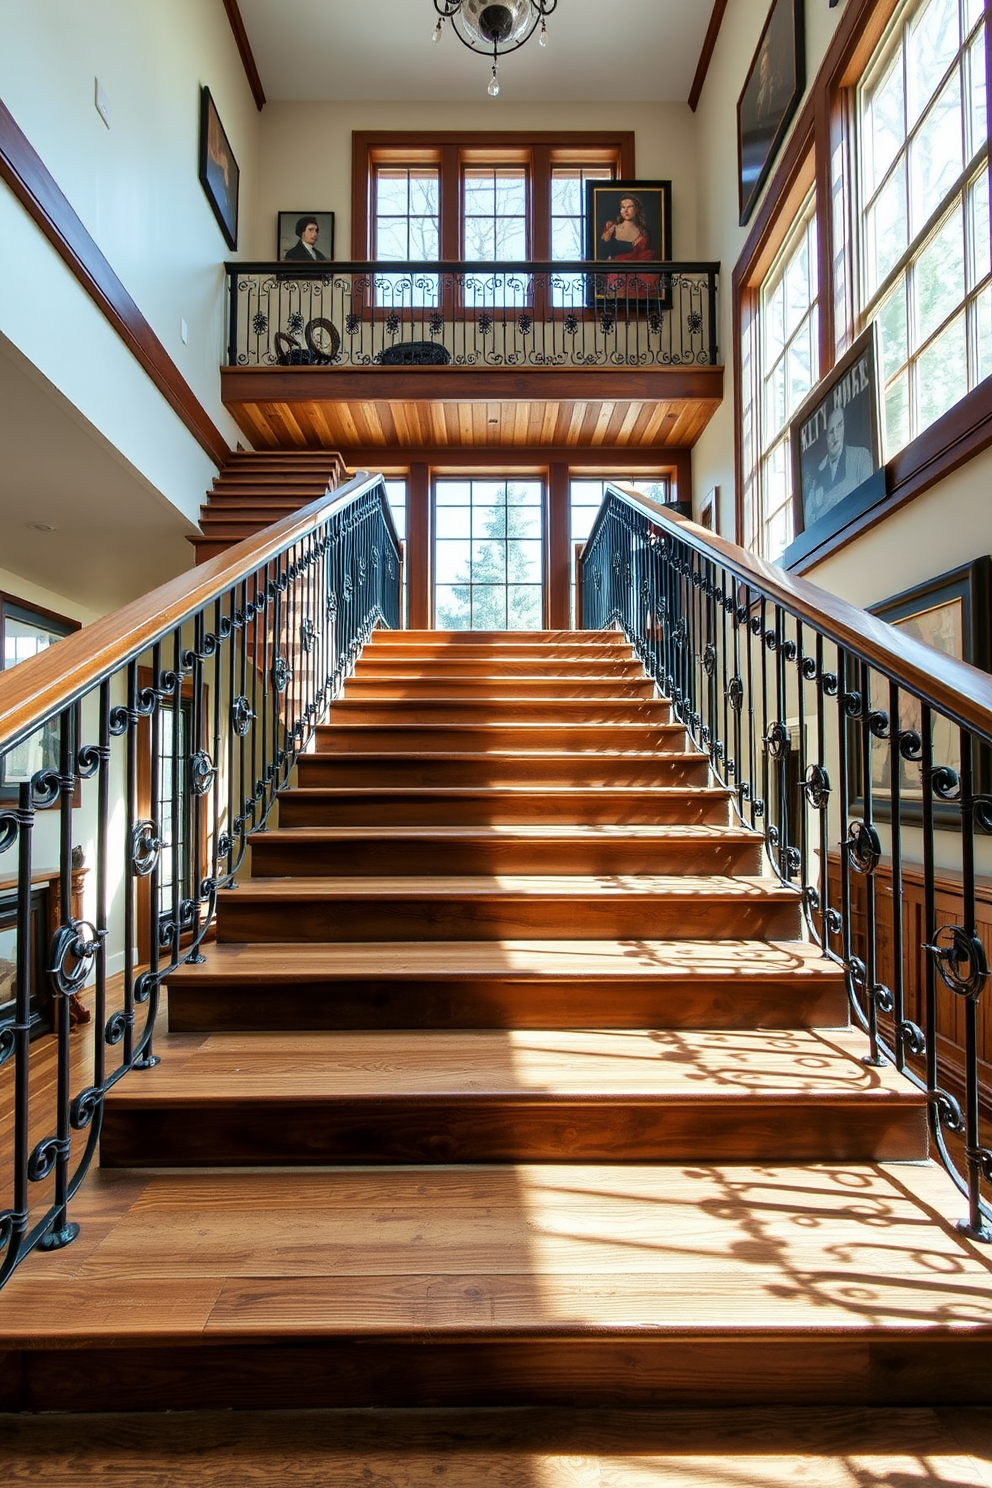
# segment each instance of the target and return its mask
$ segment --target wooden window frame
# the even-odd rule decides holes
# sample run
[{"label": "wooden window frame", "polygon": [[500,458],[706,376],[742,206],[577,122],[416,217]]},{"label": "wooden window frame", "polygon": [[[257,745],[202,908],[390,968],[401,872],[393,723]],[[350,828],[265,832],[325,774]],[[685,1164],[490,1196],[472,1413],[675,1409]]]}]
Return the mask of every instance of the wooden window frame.
[{"label": "wooden window frame", "polygon": [[[6,618],[9,610],[16,610],[36,618],[40,622],[50,622],[52,631],[61,633],[60,639],[82,629],[81,622],[5,591],[0,591],[0,675],[4,671],[3,662]],[[0,805],[9,805],[17,800],[19,788],[16,784],[5,784],[0,781]],[[75,810],[81,803],[81,788],[78,774],[74,785],[72,806]],[[81,715],[77,706],[77,728]],[[83,741],[77,736],[77,747]]]},{"label": "wooden window frame", "polygon": [[[765,189],[732,276],[732,314],[733,318],[736,536],[745,541],[744,481],[745,469],[742,442],[742,341],[754,312],[757,289],[795,213],[797,184],[811,165],[815,181],[819,260],[819,319],[820,377],[824,377],[855,338],[856,312],[854,285],[852,90],[862,76],[901,0],[850,0],[798,114],[777,166]],[[992,444],[992,381],[991,377],[966,394],[944,414],[886,462],[886,499],[788,566],[792,572],[804,572],[864,533]],[[985,0],[987,70],[992,77],[992,0]]]},{"label": "wooden window frame", "polygon": [[[598,156],[612,167],[618,180],[635,178],[634,132],[573,131],[555,132],[354,131],[352,135],[352,259],[357,262],[371,262],[373,216],[372,185],[375,167],[380,164],[437,164],[440,180],[439,266],[462,261],[462,168],[474,165],[524,164],[529,180],[527,235],[531,261],[546,262],[551,260],[551,167],[564,164],[591,165]],[[534,314],[543,316],[546,309],[543,283],[535,297]],[[450,291],[443,296],[442,313],[450,316],[453,310]],[[480,312],[460,309],[459,314],[470,318]]]}]

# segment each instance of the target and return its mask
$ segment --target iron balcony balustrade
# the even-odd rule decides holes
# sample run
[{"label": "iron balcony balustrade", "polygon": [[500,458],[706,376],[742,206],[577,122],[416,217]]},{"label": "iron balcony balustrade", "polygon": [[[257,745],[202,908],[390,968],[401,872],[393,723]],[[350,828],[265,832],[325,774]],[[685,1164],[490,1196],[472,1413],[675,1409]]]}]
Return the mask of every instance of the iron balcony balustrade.
[{"label": "iron balcony balustrade", "polygon": [[[801,893],[809,935],[845,972],[853,1016],[866,1033],[866,1066],[891,1062],[927,1093],[933,1143],[968,1205],[959,1227],[976,1239],[992,1241],[992,1186],[989,978],[990,916],[981,925],[977,905],[992,881],[992,677],[930,649],[811,584],[790,576],[626,488],[610,488],[581,556],[582,617],[585,628],[619,626],[734,799],[742,820],[763,834],[770,870]],[[910,884],[922,884],[922,911],[915,934],[907,900]]]},{"label": "iron balcony balustrade", "polygon": [[717,264],[675,262],[601,265],[579,262],[435,263],[352,262],[315,265],[229,262],[229,362],[230,367],[319,366],[351,368],[424,365],[547,367],[717,367]]},{"label": "iron balcony balustrade", "polygon": [[[160,985],[177,963],[199,959],[219,890],[232,882],[245,854],[249,833],[265,824],[277,794],[376,624],[398,627],[401,554],[381,479],[362,477],[194,570],[0,675],[0,778],[8,784],[0,804],[0,878],[17,877],[14,1015],[0,1022],[0,1088],[13,1110],[0,1165],[0,1284],[32,1249],[60,1249],[78,1233],[69,1205],[96,1154],[105,1095],[127,1072],[156,1064],[153,1041]],[[57,1051],[57,1088],[32,1091],[32,999],[47,1002]],[[58,871],[60,919],[40,966],[32,951],[34,882]],[[73,845],[86,842],[90,890],[81,916],[72,910]],[[72,1073],[82,1062],[69,1041],[91,1039],[88,1078],[74,1089]],[[71,1027],[84,986],[92,1000],[92,1026]],[[120,968],[122,995],[107,985]],[[36,769],[39,755],[53,767]]]}]

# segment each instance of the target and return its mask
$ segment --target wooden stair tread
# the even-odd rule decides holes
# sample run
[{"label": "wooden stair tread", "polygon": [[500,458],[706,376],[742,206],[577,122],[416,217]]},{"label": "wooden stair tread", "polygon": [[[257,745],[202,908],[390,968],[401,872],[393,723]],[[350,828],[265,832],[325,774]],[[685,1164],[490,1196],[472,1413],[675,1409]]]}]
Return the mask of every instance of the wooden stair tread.
[{"label": "wooden stair tread", "polygon": [[561,825],[542,824],[414,827],[404,826],[270,828],[252,837],[252,844],[278,840],[292,844],[368,840],[388,842],[398,840],[476,841],[525,840],[567,843],[589,839],[597,840],[632,839],[649,842],[709,841],[753,845],[761,840],[744,826],[698,823],[679,825],[606,824],[598,826],[579,823]]},{"label": "wooden stair tread", "polygon": [[168,1102],[247,1100],[330,1102],[369,1098],[385,1102],[432,1096],[524,1101],[578,1096],[602,1101],[617,1097],[698,1102],[774,1100],[788,1104],[848,1100],[925,1104],[925,1096],[888,1066],[875,1070],[862,1063],[863,1039],[853,1031],[765,1030],[661,1032],[596,1029],[547,1032],[505,1030],[239,1034],[212,1034],[186,1053],[180,1048],[146,1080],[129,1082],[108,1095],[108,1108],[131,1109]]},{"label": "wooden stair tread", "polygon": [[455,878],[433,877],[426,883],[410,877],[384,877],[356,879],[329,877],[251,879],[240,884],[236,890],[222,891],[222,899],[234,894],[242,901],[328,901],[336,898],[421,899],[430,902],[453,898],[503,900],[512,896],[533,899],[593,900],[636,897],[720,900],[729,903],[744,899],[792,903],[799,898],[796,890],[771,879],[746,875],[615,875],[604,877],[547,874],[459,877]]},{"label": "wooden stair tread", "polygon": [[[194,1346],[231,1338],[407,1336],[426,1342],[446,1333],[482,1338],[651,1337],[680,1342],[710,1338],[740,1349],[788,1333],[813,1341],[832,1335],[992,1336],[992,1264],[987,1253],[934,1217],[948,1201],[949,1181],[932,1166],[870,1164],[673,1167],[634,1165],[526,1165],[478,1170],[346,1170],[330,1173],[163,1174],[115,1186],[109,1174],[95,1178],[116,1221],[88,1246],[59,1253],[59,1285],[22,1268],[4,1292],[5,1345],[30,1348],[119,1345],[125,1316],[133,1340],[186,1337]],[[852,1251],[858,1255],[857,1286],[843,1261]]]},{"label": "wooden stair tread", "polygon": [[833,983],[844,978],[842,970],[810,944],[799,941],[585,941],[531,940],[424,942],[213,944],[202,964],[185,963],[169,975],[169,988],[185,983],[250,982],[278,970],[288,978],[348,977],[418,979],[429,973],[432,979],[508,978],[545,979],[566,976],[587,979],[710,979],[768,978],[814,980]]}]

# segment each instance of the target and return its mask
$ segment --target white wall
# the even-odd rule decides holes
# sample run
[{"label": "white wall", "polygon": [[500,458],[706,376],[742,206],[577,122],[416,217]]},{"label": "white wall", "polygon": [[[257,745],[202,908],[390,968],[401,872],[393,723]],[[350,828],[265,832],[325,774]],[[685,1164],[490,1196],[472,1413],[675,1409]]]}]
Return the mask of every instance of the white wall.
[{"label": "white wall", "polygon": [[263,111],[252,253],[267,259],[275,254],[278,211],[328,210],[335,212],[335,259],[351,258],[351,135],[353,130],[426,130],[475,131],[634,130],[637,174],[642,179],[672,179],[673,250],[675,258],[698,258],[696,130],[692,112],[682,104],[550,104],[513,106],[512,112],[489,99],[475,103],[418,105],[394,103],[271,103]]},{"label": "white wall", "polygon": [[[219,385],[225,322],[223,260],[230,255],[198,179],[199,87],[209,85],[240,167],[242,221],[253,220],[259,120],[221,0],[206,0],[0,0],[0,95],[216,425],[233,445],[238,431],[220,404]],[[179,508],[189,513],[203,498],[206,457],[143,375],[112,332],[98,333],[94,318],[100,316],[3,187],[0,193],[0,251],[5,262],[0,328]],[[93,104],[97,77],[109,98],[112,128],[108,129]],[[188,322],[188,344],[181,341],[181,320]],[[183,441],[197,452],[182,454]]]}]

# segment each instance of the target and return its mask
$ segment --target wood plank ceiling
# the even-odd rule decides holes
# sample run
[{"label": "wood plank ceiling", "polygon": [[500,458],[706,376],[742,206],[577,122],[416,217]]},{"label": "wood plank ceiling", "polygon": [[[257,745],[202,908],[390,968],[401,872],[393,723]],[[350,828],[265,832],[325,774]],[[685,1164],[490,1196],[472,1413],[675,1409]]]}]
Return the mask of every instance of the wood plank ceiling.
[{"label": "wood plank ceiling", "polygon": [[412,455],[423,450],[541,449],[658,451],[691,448],[719,406],[723,393],[723,367],[620,369],[417,368],[412,370],[293,368],[223,368],[222,401],[255,449],[295,448],[372,449]]}]

